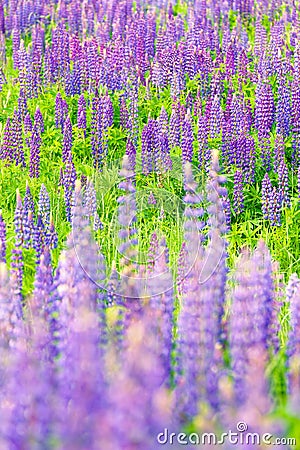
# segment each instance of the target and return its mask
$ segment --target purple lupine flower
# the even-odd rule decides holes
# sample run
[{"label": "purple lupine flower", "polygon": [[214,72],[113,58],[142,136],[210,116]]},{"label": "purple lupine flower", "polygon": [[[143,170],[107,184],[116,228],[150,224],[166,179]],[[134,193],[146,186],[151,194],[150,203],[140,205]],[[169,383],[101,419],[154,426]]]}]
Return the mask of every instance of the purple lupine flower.
[{"label": "purple lupine flower", "polygon": [[12,119],[9,117],[6,122],[4,129],[4,136],[3,141],[1,147],[1,159],[8,159],[11,163],[12,159],[12,150],[11,150],[14,144],[13,132]]},{"label": "purple lupine flower", "polygon": [[159,156],[157,141],[157,123],[154,119],[149,119],[147,124],[144,127],[142,133],[142,166],[143,172],[146,176],[151,172],[157,170],[157,165],[156,163]]},{"label": "purple lupine flower", "polygon": [[190,113],[188,112],[182,125],[181,145],[182,151],[182,159],[183,163],[192,161],[193,153],[193,143],[194,139],[192,126]]},{"label": "purple lupine flower", "polygon": [[88,181],[88,177],[86,176],[87,175],[81,174],[80,180],[82,188],[85,189],[86,186]]},{"label": "purple lupine flower", "polygon": [[243,127],[247,128],[243,120],[247,115],[245,110],[244,112],[243,104],[241,99],[240,96],[234,94],[229,109],[230,117],[231,133],[235,136],[239,136],[243,131]]},{"label": "purple lupine flower", "polygon": [[290,118],[292,114],[291,109],[291,102],[290,97],[291,99],[290,91],[288,87],[284,78],[280,77],[279,82],[277,97],[278,98],[276,108],[276,132],[283,135],[285,137],[289,136],[290,130]]},{"label": "purple lupine flower", "polygon": [[284,139],[282,134],[277,134],[275,140],[273,158],[273,165],[275,172],[279,173],[278,172],[278,169],[280,164],[282,160],[284,161],[285,152],[284,147]]},{"label": "purple lupine flower", "polygon": [[58,244],[58,238],[54,223],[52,218],[50,215],[50,222],[49,229],[46,236],[45,245],[50,249],[52,249],[57,248]]},{"label": "purple lupine flower", "polygon": [[148,269],[151,273],[153,270],[154,266],[156,257],[158,253],[158,249],[159,243],[156,232],[152,233],[150,240],[150,244],[148,252]]},{"label": "purple lupine flower", "polygon": [[30,97],[31,94],[26,91],[29,89],[28,82],[30,82],[30,61],[28,61],[28,55],[25,48],[23,38],[20,43],[20,46],[18,54],[19,76],[19,80],[21,89],[24,89],[24,92]]},{"label": "purple lupine flower", "polygon": [[300,80],[294,79],[291,86],[292,100],[292,128],[293,132],[298,133],[299,133],[300,129],[300,103],[299,84]]},{"label": "purple lupine flower", "polygon": [[161,173],[172,169],[172,161],[170,155],[170,149],[168,128],[168,117],[167,113],[163,107],[162,108],[161,113],[157,120],[157,127],[159,131],[158,144],[159,142],[159,154],[157,158],[158,169]]},{"label": "purple lupine flower", "polygon": [[1,67],[0,72],[0,92],[2,91],[3,85],[7,83],[7,81],[3,70]]},{"label": "purple lupine flower", "polygon": [[0,7],[0,30],[3,35],[5,34],[5,27],[6,29],[5,23],[4,6],[3,2],[1,0]]},{"label": "purple lupine flower", "polygon": [[[98,257],[99,249],[93,238],[89,222],[87,211],[83,203],[83,193],[81,187],[80,180],[76,180],[74,190],[72,210],[72,233],[69,235],[67,244],[68,252],[77,258],[75,270],[79,265],[81,268],[80,272],[78,269],[78,276],[77,280],[83,279],[87,279],[92,290],[91,294],[92,294],[91,298],[87,300],[92,308],[97,305],[93,302],[96,301],[97,295],[95,282],[98,278]],[[90,252],[86,250],[90,248]]]},{"label": "purple lupine flower", "polygon": [[128,119],[129,137],[136,147],[137,144],[138,134],[139,129],[138,118],[138,85],[136,81],[137,80],[132,80],[132,83],[128,93],[128,97],[130,102],[129,107],[129,117]]},{"label": "purple lupine flower", "polygon": [[97,211],[97,202],[96,191],[94,186],[91,180],[88,180],[84,190],[83,201],[83,203],[89,216],[94,216],[94,215]]},{"label": "purple lupine flower", "polygon": [[39,133],[38,129],[34,126],[32,134],[30,141],[30,159],[29,176],[32,178],[39,178],[40,170],[40,149],[42,141]]},{"label": "purple lupine flower", "polygon": [[[69,89],[65,91],[68,96],[73,95],[80,95],[81,93],[81,65],[79,61],[75,61],[74,64],[73,69],[69,76],[70,78],[70,87]],[[66,80],[67,82],[67,77]]]},{"label": "purple lupine flower", "polygon": [[104,128],[107,128],[112,126],[113,125],[114,113],[113,104],[111,99],[107,92],[102,99],[103,105],[103,116],[102,121],[103,119],[103,124]]},{"label": "purple lupine flower", "polygon": [[63,126],[63,122],[62,103],[62,98],[60,92],[58,92],[56,96],[55,103],[55,124],[56,128],[62,128]]},{"label": "purple lupine flower", "polygon": [[86,101],[84,96],[83,94],[79,96],[78,103],[77,122],[78,129],[79,128],[83,130],[86,131]]},{"label": "purple lupine flower", "polygon": [[24,210],[25,214],[28,214],[29,211],[33,211],[32,212],[34,216],[35,210],[34,201],[30,188],[28,181],[26,179],[26,187],[24,199]]},{"label": "purple lupine flower", "polygon": [[236,58],[237,54],[234,47],[235,47],[234,43],[231,43],[228,47],[226,51],[225,59],[226,73],[228,79],[235,74],[237,67],[237,60]]},{"label": "purple lupine flower", "polygon": [[274,119],[274,100],[271,85],[265,81],[260,80],[257,86],[256,92],[255,115],[255,125],[258,132],[258,137],[261,142],[262,158],[263,166],[268,172],[271,168],[270,155],[270,148],[269,135]]},{"label": "purple lupine flower", "polygon": [[128,126],[129,115],[128,110],[126,105],[126,101],[124,96],[122,95],[120,98],[120,125],[122,128],[122,129],[126,130]]},{"label": "purple lupine flower", "polygon": [[202,97],[200,88],[198,88],[196,96],[194,103],[194,115],[197,116],[201,116],[203,111],[202,101]]},{"label": "purple lupine flower", "polygon": [[26,181],[26,189],[24,198],[23,217],[24,236],[24,240],[23,244],[24,248],[30,248],[32,241],[34,226],[34,221],[35,209],[33,197],[27,180]]},{"label": "purple lupine flower", "polygon": [[92,100],[92,105],[91,128],[91,145],[92,153],[93,157],[94,167],[101,170],[103,161],[103,154],[102,131],[103,133],[102,126],[102,121],[101,102],[97,92],[95,96]]},{"label": "purple lupine flower", "polygon": [[288,168],[284,161],[284,159],[283,158],[280,162],[277,173],[278,173],[278,188],[279,202],[284,206],[289,207],[291,202],[290,203],[289,186]]},{"label": "purple lupine flower", "polygon": [[300,90],[299,92],[300,80],[294,79],[292,83],[291,89],[292,93],[292,126],[293,136],[292,145],[293,149],[292,156],[292,162],[294,167],[298,167],[300,162]]},{"label": "purple lupine flower", "polygon": [[[220,371],[217,347],[218,340],[221,335],[221,303],[218,296],[224,297],[225,286],[224,267],[222,258],[223,248],[222,240],[217,230],[212,236],[208,250],[203,254],[199,253],[193,268],[187,272],[183,283],[182,306],[179,316],[178,328],[179,340],[179,367],[182,374],[179,373],[179,381],[182,377],[182,385],[178,385],[178,406],[184,415],[196,414],[200,400],[207,402],[215,409],[218,404],[217,384]],[[189,244],[196,246],[197,242],[193,241]],[[220,257],[222,261],[219,269]]]},{"label": "purple lupine flower", "polygon": [[[174,63],[174,67],[172,72],[171,85],[171,96],[174,100],[174,98],[178,98],[183,90],[184,90],[186,85],[186,81],[184,75],[184,71],[182,65],[182,60],[180,59],[178,54]],[[163,72],[163,73],[165,77],[165,73]]]},{"label": "purple lupine flower", "polygon": [[176,109],[173,109],[171,115],[170,119],[169,132],[169,141],[172,148],[180,145],[181,128],[180,119],[178,113]]},{"label": "purple lupine flower", "polygon": [[132,181],[133,173],[130,169],[129,159],[127,155],[124,155],[122,163],[122,168],[120,171],[120,176],[125,178],[125,180],[119,183],[119,188],[125,191],[125,194],[118,198],[119,207],[118,208],[118,215],[121,228],[119,232],[119,237],[121,241],[121,245],[119,246],[119,250],[122,255],[126,255],[128,260],[132,260],[136,253],[137,237],[137,231],[135,227],[136,217],[136,211],[135,188]]},{"label": "purple lupine flower", "polygon": [[211,105],[211,109],[209,115],[209,127],[210,137],[213,138],[217,138],[219,135],[222,128],[223,115],[223,111],[220,104],[220,99],[218,95],[215,95]]},{"label": "purple lupine flower", "polygon": [[[3,428],[6,443],[12,442],[19,447],[23,448],[29,445],[38,445],[42,440],[42,435],[47,438],[46,432],[47,426],[43,428],[43,419],[47,416],[46,423],[51,423],[51,414],[45,405],[51,400],[48,398],[47,387],[50,391],[46,381],[46,373],[42,373],[40,369],[43,365],[37,343],[38,340],[42,341],[42,332],[37,339],[37,330],[39,324],[35,322],[34,332],[30,337],[30,346],[29,343],[29,333],[22,324],[22,320],[17,320],[14,332],[15,336],[10,341],[9,345],[14,347],[13,357],[10,357],[7,362],[5,378],[2,380],[5,393],[9,406],[3,404],[1,413],[5,418],[3,422]],[[11,274],[10,281],[12,290],[14,287],[14,274]],[[25,431],[21,432],[16,431],[17,423]],[[22,379],[18,380],[17,373],[22,373]],[[30,386],[30,393],[26,392],[25,386]],[[35,414],[39,414],[39,418],[32,421]],[[15,312],[10,315],[15,316]]]},{"label": "purple lupine flower", "polygon": [[68,105],[66,101],[62,99],[61,104],[61,118],[62,116],[61,129],[63,133],[64,129],[64,128],[66,120],[68,116]]},{"label": "purple lupine flower", "polygon": [[273,194],[273,187],[270,179],[268,174],[266,173],[263,179],[262,184],[262,209],[264,216],[264,217],[267,221],[269,219],[270,211],[273,199],[272,200]]},{"label": "purple lupine flower", "polygon": [[77,176],[75,167],[73,162],[71,158],[70,160],[68,160],[65,166],[65,170],[63,176],[63,180],[64,192],[66,212],[67,219],[70,223],[71,221],[71,217],[73,202],[72,203],[73,198],[73,194],[75,187],[75,183]]},{"label": "purple lupine flower", "polygon": [[98,231],[103,229],[103,223],[101,221],[99,216],[97,212],[95,212],[93,218],[93,231],[97,232]]},{"label": "purple lupine flower", "polygon": [[71,121],[69,116],[68,115],[64,123],[63,134],[63,140],[62,155],[62,159],[64,163],[70,159],[72,154],[72,126]]},{"label": "purple lupine flower", "polygon": [[[58,307],[59,311],[57,326],[57,348],[62,357],[56,361],[59,370],[57,382],[58,398],[56,413],[58,414],[57,430],[60,441],[65,446],[72,447],[77,440],[83,441],[80,436],[84,435],[84,444],[91,448],[96,447],[97,434],[94,425],[99,417],[103,416],[106,405],[105,399],[106,391],[104,381],[102,377],[102,351],[99,347],[99,320],[97,310],[97,286],[93,280],[97,280],[97,246],[93,239],[82,203],[81,186],[77,179],[75,190],[75,202],[73,210],[73,230],[67,241],[67,249],[62,252],[59,260],[57,286],[56,290],[59,297]],[[65,409],[70,401],[75,404],[76,414],[72,413],[66,415]],[[88,415],[89,424],[83,423]],[[80,424],[84,424],[84,430]]]},{"label": "purple lupine flower", "polygon": [[46,246],[41,256],[39,264],[37,268],[36,274],[34,282],[34,288],[33,295],[35,299],[39,306],[39,315],[43,316],[45,320],[45,323],[48,323],[51,314],[49,306],[48,304],[51,299],[51,295],[53,288],[53,270],[51,262],[51,256],[48,248]]},{"label": "purple lupine flower", "polygon": [[244,204],[243,183],[243,176],[241,171],[237,170],[234,175],[234,184],[233,199],[234,197],[233,204],[233,208],[236,214],[238,215],[242,213],[244,209]]},{"label": "purple lupine flower", "polygon": [[50,199],[49,194],[44,184],[42,184],[40,189],[38,205],[38,214],[41,218],[46,229],[48,229],[50,224]]},{"label": "purple lupine flower", "polygon": [[270,221],[270,226],[279,226],[281,223],[281,209],[280,194],[277,190],[272,184],[270,179],[268,173],[266,173],[263,179],[262,184],[262,211],[265,219]]},{"label": "purple lupine flower", "polygon": [[248,68],[249,60],[246,53],[244,49],[243,49],[239,52],[238,59],[238,71],[239,75],[242,79],[246,80],[248,76]]},{"label": "purple lupine flower", "polygon": [[112,102],[109,95],[107,94],[101,98],[101,115],[99,115],[98,120],[101,122],[99,128],[101,131],[102,136],[101,136],[103,151],[103,157],[107,156],[108,150],[108,128],[112,126],[113,122],[114,111]]},{"label": "purple lupine flower", "polygon": [[236,286],[233,292],[233,303],[230,321],[230,343],[232,362],[232,366],[235,382],[236,400],[243,403],[247,400],[250,394],[247,383],[252,383],[254,381],[245,379],[250,356],[249,351],[258,347],[265,359],[264,363],[267,364],[267,350],[271,340],[273,331],[272,327],[271,314],[274,303],[274,287],[272,277],[272,266],[270,254],[263,241],[260,241],[255,252],[251,255],[247,251],[243,253],[237,267],[236,280]]},{"label": "purple lupine flower", "polygon": [[[170,413],[174,405],[167,393],[167,387],[164,382],[165,378],[165,371],[161,357],[159,340],[151,314],[151,310],[145,310],[142,319],[131,323],[127,330],[125,337],[125,349],[121,356],[122,369],[112,378],[108,391],[108,396],[112,407],[111,411],[118,411],[119,422],[117,424],[113,414],[109,414],[108,418],[111,425],[109,433],[112,437],[112,448],[129,448],[135,445],[145,449],[153,447],[153,436],[157,436],[163,422],[168,427],[175,426]],[[152,401],[156,398],[160,398],[160,401]],[[131,403],[135,405],[133,409]],[[142,434],[139,430],[143,430]]]},{"label": "purple lupine flower", "polygon": [[[20,334],[20,330],[18,318],[19,317],[17,305],[12,302],[12,288],[14,287],[14,283],[10,276],[9,272],[5,263],[1,261],[0,266],[0,288],[1,310],[0,328],[1,332],[1,352],[3,357],[6,352],[5,350],[10,349],[15,344],[18,339]],[[3,378],[3,365],[1,368],[1,375]],[[2,379],[2,384],[6,377]],[[13,278],[16,276],[13,274]],[[11,360],[11,354],[10,357]]]},{"label": "purple lupine flower", "polygon": [[[23,330],[21,316],[22,318],[22,311],[21,304],[15,302],[16,296],[13,290],[16,286],[15,280],[16,276],[15,272],[9,274],[4,263],[0,263],[0,286],[1,308],[0,331],[1,329],[1,353],[6,362],[5,367],[1,366],[1,372],[2,388],[8,403],[1,405],[2,425],[3,435],[2,442],[6,445],[11,437],[17,445],[23,440],[15,432],[15,438],[12,438],[12,430],[11,421],[12,415],[15,420],[15,404],[18,400],[20,396],[16,395],[17,389],[11,389],[12,385],[17,383],[12,381],[13,376],[15,376],[17,372],[14,367],[16,359],[16,355],[20,350],[24,348]],[[19,374],[21,369],[23,372],[26,365],[19,367]],[[14,350],[12,353],[12,347]]]},{"label": "purple lupine flower", "polygon": [[295,168],[299,167],[300,163],[299,164],[300,158],[300,133],[293,133],[292,140],[292,149],[293,147],[292,156],[292,166]]},{"label": "purple lupine flower", "polygon": [[[200,286],[198,281],[203,254],[203,249],[201,246],[201,236],[198,231],[204,226],[191,218],[195,217],[194,210],[201,216],[201,210],[198,205],[201,201],[200,196],[196,194],[197,185],[194,180],[190,163],[186,163],[184,167],[186,196],[184,200],[186,205],[185,219],[185,239],[187,251],[187,260],[184,265],[190,269],[185,273],[182,289],[182,305],[179,312],[178,323],[177,358],[176,376],[177,380],[177,403],[178,413],[187,416],[192,416],[197,413],[199,400],[203,395],[203,391],[205,387],[203,368],[205,357],[203,352],[199,352],[205,342],[201,342],[204,337],[201,332],[201,319],[204,311],[203,304],[199,309],[201,299],[199,290]],[[196,313],[201,309],[202,315]]]},{"label": "purple lupine flower", "polygon": [[297,182],[298,196],[299,201],[300,199],[300,167],[299,165],[297,172]]},{"label": "purple lupine flower", "polygon": [[[249,265],[252,270],[249,253],[244,251],[237,265],[237,271],[235,275],[237,284],[233,292],[233,300],[230,318],[230,331],[229,335],[230,341],[231,359],[231,363],[234,376],[235,390],[236,401],[244,401],[247,394],[244,384],[245,382],[245,373],[247,365],[247,351],[249,346],[248,341],[253,325],[253,320],[250,320],[250,316],[252,319],[252,310],[251,308],[253,300],[250,290],[251,280],[252,274],[248,268]],[[247,300],[250,299],[251,303]]]},{"label": "purple lupine flower", "polygon": [[14,69],[18,69],[19,67],[19,52],[21,40],[20,34],[20,30],[18,28],[14,28],[12,32],[12,45],[13,57],[13,61]]},{"label": "purple lupine flower", "polygon": [[27,249],[31,247],[34,229],[34,224],[33,213],[30,209],[26,214],[26,211],[24,207],[23,218],[23,230],[24,236],[23,243],[23,247]]},{"label": "purple lupine flower", "polygon": [[[9,376],[5,388],[6,395],[10,406],[5,410],[6,423],[5,432],[6,438],[6,442],[14,442],[18,447],[39,446],[43,440],[47,440],[51,437],[50,424],[53,424],[53,409],[48,407],[55,396],[53,388],[54,383],[53,368],[47,362],[45,357],[48,342],[46,331],[46,325],[39,315],[39,310],[31,300],[30,309],[34,326],[28,323],[26,328],[20,324],[18,327],[18,339],[14,349],[14,357],[10,359],[8,370]],[[17,422],[26,431],[21,433],[15,431]],[[17,373],[22,373],[21,379],[17,380]],[[30,387],[30,393],[26,392],[29,385]]]},{"label": "purple lupine flower", "polygon": [[263,168],[267,171],[270,171],[272,167],[271,162],[271,152],[270,137],[268,136],[260,136],[259,140],[260,140],[261,155],[262,163]]},{"label": "purple lupine flower", "polygon": [[[232,394],[230,401],[231,406],[227,410],[223,411],[223,427],[227,429],[234,429],[242,413],[243,419],[247,425],[247,433],[254,433],[263,434],[269,430],[274,436],[278,436],[284,434],[284,429],[281,423],[273,418],[269,418],[266,422],[262,419],[269,416],[273,409],[274,404],[270,395],[270,383],[266,374],[268,363],[268,352],[262,346],[258,344],[259,345],[247,347],[247,359],[246,372],[244,375],[244,389],[247,395],[243,403],[236,400],[236,405],[233,409],[234,399]],[[233,415],[229,412],[234,410]],[[281,446],[283,450],[284,446]]]},{"label": "purple lupine flower", "polygon": [[120,285],[120,278],[115,266],[115,262],[113,262],[112,267],[112,269],[107,283],[106,290],[106,300],[107,306],[114,306],[118,304],[118,296]]},{"label": "purple lupine flower", "polygon": [[165,239],[162,239],[159,247],[154,257],[154,265],[151,272],[148,277],[147,282],[147,292],[150,297],[150,305],[155,323],[154,328],[156,328],[157,334],[160,338],[161,346],[161,354],[162,362],[167,378],[171,371],[172,330],[173,326],[174,301],[173,282],[172,275],[168,266],[168,250],[166,246]]},{"label": "purple lupine flower", "polygon": [[39,214],[37,217],[37,222],[35,227],[34,227],[32,239],[32,246],[34,249],[36,253],[36,264],[39,264],[41,255],[43,253],[45,245],[46,233],[45,227],[43,223],[42,217]]},{"label": "purple lupine flower", "polygon": [[194,100],[192,95],[191,92],[189,92],[186,98],[185,102],[187,110],[188,111],[193,112]]},{"label": "purple lupine flower", "polygon": [[34,123],[37,130],[38,130],[40,135],[43,133],[44,133],[44,122],[42,114],[39,108],[40,107],[37,107],[35,112],[34,119]]},{"label": "purple lupine flower", "polygon": [[18,98],[18,116],[20,117],[21,121],[24,121],[25,118],[28,113],[27,101],[24,90],[22,88],[20,91],[20,94]]},{"label": "purple lupine flower", "polygon": [[[103,376],[103,360],[99,346],[98,317],[96,311],[90,308],[89,304],[93,297],[92,289],[86,280],[79,281],[67,270],[59,281],[58,288],[61,292],[62,299],[59,305],[59,316],[58,349],[62,356],[57,362],[58,371],[57,382],[57,401],[55,405],[56,413],[56,432],[59,440],[65,448],[73,448],[75,442],[92,449],[109,436],[103,436],[105,428],[96,432],[95,425],[100,417],[105,417],[107,405],[107,392]],[[78,297],[74,308],[73,297],[65,293],[66,289],[72,289]],[[74,264],[73,260],[76,256],[63,261],[64,266]],[[74,404],[71,412],[66,405],[70,403]],[[88,416],[88,423],[85,421]]]},{"label": "purple lupine flower", "polygon": [[135,172],[136,160],[136,148],[130,139],[128,137],[126,144],[126,154],[128,157],[129,163],[129,167],[131,171]]},{"label": "purple lupine flower", "polygon": [[297,45],[292,45],[295,46],[294,55],[294,76],[297,81],[299,81],[300,77],[300,52],[299,43],[295,44]]},{"label": "purple lupine flower", "polygon": [[161,207],[159,218],[160,220],[164,220],[165,218],[165,212],[163,207]]},{"label": "purple lupine flower", "polygon": [[209,169],[211,159],[210,150],[208,146],[208,127],[207,120],[206,116],[202,116],[200,115],[198,119],[198,153],[199,169],[202,170],[208,171]]},{"label": "purple lupine flower", "polygon": [[0,212],[0,263],[3,262],[5,263],[6,261],[6,225],[4,220],[2,216],[2,212]]},{"label": "purple lupine flower", "polygon": [[[210,277],[210,281],[213,285],[216,293],[215,313],[218,326],[217,337],[224,342],[224,331],[221,325],[221,321],[224,313],[226,276],[227,272],[226,264],[228,243],[226,238],[226,234],[229,228],[227,215],[225,207],[228,196],[228,192],[225,186],[226,178],[220,174],[220,168],[218,156],[218,152],[214,151],[212,155],[212,160],[206,190],[209,203],[207,210],[209,217],[207,222],[210,228],[208,234],[209,240],[206,249],[207,255],[207,262],[202,269],[203,271],[200,276],[199,281],[206,282],[205,276],[205,272],[211,273]],[[218,261],[217,265],[214,267],[215,262]],[[208,261],[211,257],[212,262]]]},{"label": "purple lupine flower", "polygon": [[20,119],[16,110],[15,109],[12,124],[13,128],[14,142],[15,147],[14,152],[14,160],[16,164],[17,165],[21,165],[24,167],[26,166],[24,153],[23,142],[22,127]]},{"label": "purple lupine flower", "polygon": [[248,135],[240,136],[236,142],[236,148],[237,152],[240,156],[240,160],[236,160],[236,165],[241,169],[243,176],[243,181],[247,184],[254,183],[255,179],[255,169],[256,155],[255,142],[253,137]]},{"label": "purple lupine flower", "polygon": [[16,246],[19,247],[22,245],[24,237],[23,224],[23,208],[22,199],[19,191],[17,188],[16,195],[16,206],[14,218],[15,236]]},{"label": "purple lupine flower", "polygon": [[12,288],[13,292],[12,299],[15,304],[16,309],[18,318],[21,318],[23,314],[22,310],[23,298],[22,292],[23,284],[23,276],[24,264],[22,248],[16,245],[12,250],[11,255],[11,270]]},{"label": "purple lupine flower", "polygon": [[11,265],[11,273],[14,274],[14,300],[16,303],[18,310],[18,316],[21,317],[22,315],[22,304],[23,298],[22,294],[23,278],[23,271],[24,265],[22,247],[24,240],[23,210],[22,200],[18,189],[16,195],[16,206],[14,219],[15,237],[15,246],[12,250]]},{"label": "purple lupine flower", "polygon": [[281,274],[279,273],[280,271],[279,263],[276,261],[272,261],[271,276],[272,274],[273,289],[271,309],[270,313],[271,317],[269,324],[268,346],[274,354],[278,353],[280,349],[280,338],[281,324],[279,320],[283,305],[284,299],[284,287],[283,278]]},{"label": "purple lupine flower", "polygon": [[63,173],[63,169],[64,168],[60,167],[60,170],[58,182],[58,187],[63,186],[63,175],[64,177]]},{"label": "purple lupine flower", "polygon": [[99,324],[101,332],[100,339],[100,345],[103,350],[107,342],[107,331],[106,316],[105,312],[106,308],[105,299],[105,293],[106,271],[106,264],[105,259],[102,253],[98,249],[98,254],[97,277],[97,284],[99,287],[97,295],[97,311],[99,315]]},{"label": "purple lupine flower", "polygon": [[259,136],[265,137],[270,132],[272,125],[274,121],[274,99],[271,86],[269,83],[261,80],[258,84],[256,92],[255,113],[255,125],[258,131]]},{"label": "purple lupine flower", "polygon": [[160,114],[158,118],[159,125],[160,131],[161,133],[166,134],[168,133],[168,115],[164,107],[165,106],[162,106]]},{"label": "purple lupine flower", "polygon": [[195,242],[197,239],[202,242],[203,236],[198,233],[204,226],[204,222],[198,221],[197,222],[197,218],[201,217],[204,213],[203,209],[199,205],[202,201],[202,197],[196,191],[198,186],[194,179],[191,163],[185,163],[184,168],[184,186],[186,194],[184,198],[185,208],[185,222],[184,226],[185,230],[185,240],[187,243],[191,258],[199,249],[190,247],[188,242],[193,240]]},{"label": "purple lupine flower", "polygon": [[152,191],[151,191],[148,198],[148,204],[151,205],[156,205],[156,203],[157,203],[154,195]]},{"label": "purple lupine flower", "polygon": [[16,156],[18,143],[18,139],[17,135],[18,133],[19,119],[15,110],[12,118],[8,118],[5,125],[3,143],[1,149],[2,159],[7,159],[8,162],[11,163],[16,160]]},{"label": "purple lupine flower", "polygon": [[[228,230],[227,214],[225,206],[227,202],[228,198],[228,192],[224,184],[227,178],[220,174],[220,169],[218,153],[216,150],[212,154],[212,160],[209,175],[209,177],[206,189],[208,199],[210,204],[207,209],[209,216],[208,223],[212,228],[216,228],[220,230],[220,235],[226,234]],[[229,215],[230,213],[230,206],[229,208]]]},{"label": "purple lupine flower", "polygon": [[156,170],[162,173],[172,169],[172,160],[170,156],[170,148],[169,144],[168,135],[166,134],[160,134],[158,138],[159,151],[157,156],[156,157]]},{"label": "purple lupine flower", "polygon": [[123,307],[123,303],[122,299],[119,294],[121,284],[120,277],[116,269],[115,261],[113,261],[111,273],[107,283],[106,291],[104,296],[102,300],[102,306],[103,310],[111,305],[117,307],[117,316],[113,332],[110,336],[110,341],[113,345],[114,351],[116,355],[120,355],[124,349],[124,335],[127,328],[126,317],[126,311]]},{"label": "purple lupine flower", "polygon": [[28,112],[25,117],[24,120],[24,132],[27,134],[31,133],[33,129],[33,124],[31,118],[30,113]]},{"label": "purple lupine flower", "polygon": [[187,269],[186,265],[187,257],[187,253],[186,244],[187,243],[183,242],[180,250],[178,258],[177,275],[176,284],[177,282],[177,291],[179,295],[182,295],[183,291],[183,282],[185,278]]}]

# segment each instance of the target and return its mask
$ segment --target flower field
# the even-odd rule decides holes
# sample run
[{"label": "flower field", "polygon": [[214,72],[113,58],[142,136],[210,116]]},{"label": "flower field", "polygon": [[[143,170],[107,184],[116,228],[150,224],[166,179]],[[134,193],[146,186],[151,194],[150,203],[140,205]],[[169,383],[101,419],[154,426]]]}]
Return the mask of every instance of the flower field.
[{"label": "flower field", "polygon": [[300,449],[300,3],[295,0],[167,0],[0,0],[0,450],[143,450],[192,448],[257,449],[263,448]]}]

